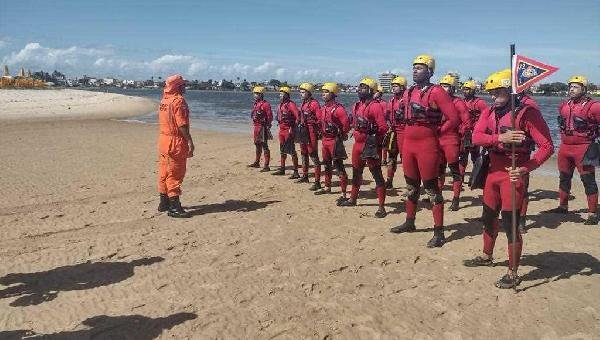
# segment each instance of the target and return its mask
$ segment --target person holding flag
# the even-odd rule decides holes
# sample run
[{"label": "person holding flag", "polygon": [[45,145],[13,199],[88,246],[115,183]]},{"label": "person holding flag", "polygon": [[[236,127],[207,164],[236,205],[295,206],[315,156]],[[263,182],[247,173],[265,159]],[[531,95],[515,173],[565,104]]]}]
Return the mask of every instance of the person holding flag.
[{"label": "person holding flag", "polygon": [[416,228],[415,223],[417,204],[422,180],[424,189],[432,204],[432,211],[434,223],[434,234],[432,238],[427,244],[428,248],[441,247],[445,243],[443,215],[443,197],[438,184],[440,147],[438,139],[440,135],[457,127],[460,122],[457,112],[448,93],[441,86],[432,84],[430,80],[434,73],[435,61],[431,55],[419,55],[413,61],[413,79],[415,84],[405,91],[403,96],[405,108],[406,126],[404,130],[402,160],[404,174],[407,187],[407,199],[405,203],[406,219],[405,223],[391,228],[390,232],[397,233],[414,232]]},{"label": "person holding flag", "polygon": [[[600,102],[594,100],[587,95],[588,82],[586,77],[578,75],[570,78],[568,82],[569,86],[569,99],[560,104],[559,109],[558,123],[561,131],[561,142],[558,155],[559,183],[559,206],[546,212],[562,214],[568,214],[568,201],[573,173],[576,168],[580,176],[587,197],[588,215],[585,225],[598,225],[597,207],[598,203],[598,188],[595,176],[595,166],[599,162],[598,145],[595,141],[599,136],[600,118]],[[595,149],[595,158],[591,155]]]},{"label": "person holding flag", "polygon": [[[521,234],[513,223],[515,217],[518,223],[519,213],[524,193],[524,176],[539,167],[552,155],[554,148],[548,127],[539,110],[532,106],[519,104],[512,113],[511,80],[511,69],[506,69],[489,75],[484,87],[492,96],[493,104],[491,108],[483,112],[473,131],[473,143],[478,146],[486,147],[490,152],[490,165],[483,192],[483,213],[482,220],[484,225],[483,240],[483,255],[464,261],[464,265],[469,267],[493,265],[493,251],[500,224],[507,234],[509,263],[507,273],[495,283],[498,288],[515,288],[519,283],[518,268],[523,244]],[[530,150],[534,144],[538,150],[530,157]],[[517,209],[515,215],[512,209]],[[497,220],[500,214],[501,220]]]}]

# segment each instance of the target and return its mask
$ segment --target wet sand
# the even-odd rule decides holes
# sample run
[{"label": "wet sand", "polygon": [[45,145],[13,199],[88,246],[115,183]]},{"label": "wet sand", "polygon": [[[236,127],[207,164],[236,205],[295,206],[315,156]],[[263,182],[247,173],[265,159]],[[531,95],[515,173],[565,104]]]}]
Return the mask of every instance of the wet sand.
[{"label": "wet sand", "polygon": [[[580,182],[574,182],[572,208],[576,213],[563,217],[538,213],[556,205],[557,177],[532,175],[529,226],[520,273],[524,280],[517,292],[496,289],[493,284],[506,270],[506,235],[500,234],[496,248],[497,267],[465,268],[461,261],[478,254],[482,248],[479,192],[464,191],[460,211],[445,213],[447,245],[440,249],[426,249],[432,226],[431,212],[424,207],[417,214],[418,232],[401,236],[388,233],[390,227],[403,221],[401,198],[403,182],[398,175],[386,205],[390,215],[381,220],[373,217],[377,205],[373,182],[367,170],[357,208],[336,208],[337,193],[315,197],[306,185],[246,168],[254,153],[249,135],[193,130],[197,155],[189,161],[182,202],[193,212],[193,218],[177,220],[156,212],[156,126],[98,119],[29,122],[23,119],[0,122],[0,188],[0,338],[47,334],[51,338],[157,338],[356,339],[478,339],[501,338],[546,339],[597,339],[600,332],[600,226],[583,226],[585,199]],[[270,143],[276,164],[278,145]]]}]

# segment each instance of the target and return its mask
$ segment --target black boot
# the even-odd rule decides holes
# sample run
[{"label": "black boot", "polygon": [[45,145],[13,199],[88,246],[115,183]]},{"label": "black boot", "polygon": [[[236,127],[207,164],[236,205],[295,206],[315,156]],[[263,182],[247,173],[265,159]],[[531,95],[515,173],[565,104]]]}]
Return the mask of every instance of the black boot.
[{"label": "black boot", "polygon": [[300,178],[299,172],[296,170],[294,170],[293,174],[288,178],[291,179],[296,179]]},{"label": "black boot", "polygon": [[459,209],[459,198],[455,197],[452,200],[452,202],[449,208],[450,211],[458,211]]},{"label": "black boot", "polygon": [[427,246],[428,248],[441,247],[443,246],[445,242],[445,238],[444,233],[442,228],[435,228],[434,226],[434,234],[433,238],[429,241],[428,240]]},{"label": "black boot", "polygon": [[188,218],[192,216],[182,208],[179,198],[179,196],[177,196],[169,198],[170,203],[170,207],[168,213],[169,217],[180,218]]},{"label": "black boot", "polygon": [[320,182],[314,182],[314,184],[308,189],[311,191],[316,191],[320,189],[321,189],[321,186]]},{"label": "black boot", "polygon": [[308,175],[304,175],[306,176],[302,176],[298,181],[297,179],[296,183],[309,183],[309,179]]},{"label": "black boot", "polygon": [[269,166],[265,166],[258,172],[268,172],[270,171],[270,167]]},{"label": "black boot", "polygon": [[254,168],[258,168],[259,166],[259,161],[255,161],[255,162],[248,165],[247,166],[247,167]]},{"label": "black boot", "polygon": [[521,234],[523,234],[527,233],[526,224],[526,217],[524,216],[520,216],[519,221],[518,227]]},{"label": "black boot", "polygon": [[386,189],[393,189],[393,178],[388,178],[386,181]]},{"label": "black boot", "polygon": [[380,207],[376,212],[374,216],[377,218],[383,218],[387,216],[387,212],[386,212],[384,207]]},{"label": "black boot", "polygon": [[339,201],[338,201],[337,205],[342,207],[355,206],[356,206],[356,200],[348,199],[347,200]]},{"label": "black boot", "polygon": [[598,215],[594,213],[590,213],[588,217],[584,223],[584,225],[597,225],[598,223]]},{"label": "black boot", "polygon": [[168,194],[161,193],[159,194],[160,198],[160,202],[158,206],[158,211],[160,212],[164,212],[168,210],[169,208],[169,199],[167,195]]},{"label": "black boot", "polygon": [[405,223],[402,224],[398,226],[396,226],[390,229],[390,232],[395,233],[399,233],[414,232],[416,229],[415,223],[415,219],[413,218],[407,218],[405,222]]},{"label": "black boot", "polygon": [[278,167],[280,168],[276,171],[271,174],[277,176],[281,176],[285,175],[285,168],[283,167]]}]

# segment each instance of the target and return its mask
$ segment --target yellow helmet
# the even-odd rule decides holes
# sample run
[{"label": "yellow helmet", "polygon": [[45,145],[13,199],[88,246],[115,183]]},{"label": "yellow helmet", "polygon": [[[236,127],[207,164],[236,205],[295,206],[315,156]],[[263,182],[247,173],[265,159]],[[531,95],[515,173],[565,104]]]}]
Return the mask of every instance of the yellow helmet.
[{"label": "yellow helmet", "polygon": [[370,78],[364,78],[359,82],[359,86],[361,84],[367,85],[373,92],[377,91],[377,87],[378,85],[376,81]]},{"label": "yellow helmet", "polygon": [[505,69],[500,71],[493,73],[486,78],[485,87],[485,91],[489,91],[500,88],[511,88],[511,80],[512,74],[510,69]]},{"label": "yellow helmet", "polygon": [[465,88],[472,89],[472,90],[476,89],[477,86],[475,81],[473,80],[469,80],[465,82],[462,87]]},{"label": "yellow helmet", "polygon": [[299,90],[304,90],[312,93],[314,89],[314,85],[310,83],[303,83],[299,86]]},{"label": "yellow helmet", "polygon": [[401,76],[398,76],[394,78],[391,83],[392,85],[396,84],[397,85],[406,87],[407,86],[407,82],[405,78]]},{"label": "yellow helmet", "polygon": [[336,96],[339,92],[340,91],[338,86],[337,83],[329,82],[327,82],[323,84],[321,90],[324,91],[330,91],[328,92],[335,94]]},{"label": "yellow helmet", "polygon": [[427,66],[431,71],[434,71],[435,67],[435,61],[433,57],[429,55],[424,54],[416,57],[413,61],[413,65],[418,64],[423,64]]},{"label": "yellow helmet", "polygon": [[568,84],[574,83],[578,83],[582,85],[584,87],[588,87],[589,83],[586,77],[581,75],[575,75],[577,76],[573,76],[568,80]]},{"label": "yellow helmet", "polygon": [[456,78],[453,76],[449,74],[443,76],[440,81],[439,84],[446,84],[452,86],[456,86]]},{"label": "yellow helmet", "polygon": [[252,91],[254,93],[260,94],[264,94],[266,90],[264,86],[255,86]]},{"label": "yellow helmet", "polygon": [[380,85],[378,85],[377,88],[377,92],[383,93],[384,91],[383,87]]},{"label": "yellow helmet", "polygon": [[291,93],[291,88],[287,86],[282,86],[279,88],[279,92],[283,92],[288,94],[289,96]]}]

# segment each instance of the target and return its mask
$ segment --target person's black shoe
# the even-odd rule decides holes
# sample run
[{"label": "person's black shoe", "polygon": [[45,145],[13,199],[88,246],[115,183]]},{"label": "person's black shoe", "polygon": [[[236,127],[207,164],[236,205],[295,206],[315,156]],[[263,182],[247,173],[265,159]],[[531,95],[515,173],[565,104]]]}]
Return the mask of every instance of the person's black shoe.
[{"label": "person's black shoe", "polygon": [[584,225],[597,225],[598,223],[598,216],[599,215],[590,213],[588,217],[584,223]]},{"label": "person's black shoe", "polygon": [[356,206],[356,200],[348,199],[343,201],[338,201],[338,206],[346,207],[355,206]]},{"label": "person's black shoe", "polygon": [[385,185],[386,189],[393,189],[393,180],[392,178],[388,178]]},{"label": "person's black shoe", "polygon": [[287,178],[290,179],[296,179],[300,178],[300,176],[297,170],[294,170],[293,174],[289,177]]},{"label": "person's black shoe", "polygon": [[164,212],[168,210],[169,210],[169,199],[167,195],[167,194],[160,193],[159,195],[160,197],[160,202],[158,206],[158,211],[160,212]]},{"label": "person's black shoe", "polygon": [[268,172],[270,171],[270,167],[268,166],[266,166],[262,168],[259,172]]},{"label": "person's black shoe", "polygon": [[331,188],[323,188],[320,190],[318,190],[313,193],[316,195],[331,194]]},{"label": "person's black shoe", "polygon": [[308,189],[311,191],[316,191],[322,188],[320,182],[314,182],[312,186]]},{"label": "person's black shoe", "polygon": [[[308,176],[302,176],[301,178],[296,181],[296,183],[309,183],[309,180]],[[296,178],[300,177],[298,176],[299,177],[294,177]]]},{"label": "person's black shoe", "polygon": [[271,174],[277,176],[281,176],[285,175],[285,169],[283,167],[279,167],[277,171],[276,171]]},{"label": "person's black shoe", "polygon": [[339,206],[341,206],[341,203],[348,200],[349,198],[342,196],[340,196],[336,201],[336,205]]},{"label": "person's black shoe", "polygon": [[386,213],[385,208],[381,207],[380,207],[376,212],[374,216],[377,218],[383,218],[387,216],[387,211]]},{"label": "person's black shoe", "polygon": [[452,211],[458,211],[459,209],[459,198],[456,198],[456,197],[452,199],[452,202],[450,206],[449,205],[449,210]]},{"label": "person's black shoe", "polygon": [[438,232],[439,231],[435,230],[434,231],[434,236],[428,241],[427,246],[428,248],[441,247],[445,244],[445,237],[442,229]]},{"label": "person's black shoe", "polygon": [[521,216],[519,220],[519,224],[518,227],[521,234],[525,234],[527,233],[526,222],[526,218],[525,216]]},{"label": "person's black shoe", "polygon": [[490,267],[495,265],[494,264],[493,259],[489,258],[485,258],[481,256],[476,256],[475,258],[466,260],[463,261],[463,265],[467,267],[473,267],[486,266]]},{"label": "person's black shoe", "polygon": [[567,214],[568,212],[568,208],[562,206],[558,206],[558,207],[544,211],[542,212],[546,213],[563,214]]},{"label": "person's black shoe", "polygon": [[389,232],[396,233],[403,233],[412,232],[416,231],[415,221],[416,220],[407,218],[405,222],[402,224],[391,228]]},{"label": "person's black shoe", "polygon": [[247,166],[247,167],[252,168],[258,168],[259,166],[259,162],[257,161],[248,165]]},{"label": "person's black shoe", "polygon": [[174,197],[169,198],[170,207],[168,212],[168,216],[176,218],[188,218],[192,216],[182,208],[179,198],[179,196],[176,196]]},{"label": "person's black shoe", "polygon": [[520,277],[516,276],[517,277],[511,277],[510,275],[506,274],[503,277],[498,280],[495,284],[496,287],[502,289],[508,289],[515,288],[519,285],[521,281]]}]

